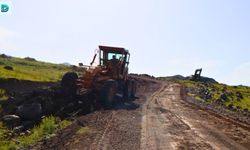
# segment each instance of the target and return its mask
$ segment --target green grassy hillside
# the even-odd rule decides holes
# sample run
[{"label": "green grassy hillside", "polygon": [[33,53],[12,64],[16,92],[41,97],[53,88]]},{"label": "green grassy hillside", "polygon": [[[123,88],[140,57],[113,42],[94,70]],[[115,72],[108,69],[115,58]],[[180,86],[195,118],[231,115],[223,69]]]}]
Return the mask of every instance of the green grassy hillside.
[{"label": "green grassy hillside", "polygon": [[196,95],[196,98],[199,99],[204,99],[204,93],[202,96],[202,89],[204,92],[204,88],[207,92],[209,96],[210,95],[211,98],[209,98],[205,101],[212,103],[214,102],[219,103],[221,103],[228,107],[233,107],[242,110],[246,110],[250,111],[250,87],[242,86],[230,86],[223,84],[207,84],[197,83],[190,81],[185,81],[184,84],[190,87],[190,86],[197,89],[201,89],[199,95]]},{"label": "green grassy hillside", "polygon": [[[21,80],[39,81],[44,82],[54,82],[59,81],[64,73],[70,70],[69,66],[55,64],[38,61],[30,59],[24,59],[13,57],[0,57],[0,78],[6,79],[7,78],[15,78]],[[13,70],[8,70],[3,67],[8,66],[14,67],[13,68]]]},{"label": "green grassy hillside", "polygon": [[188,94],[190,94],[196,98],[198,100],[205,101],[203,102],[210,103],[216,103],[224,105],[229,108],[233,108],[238,109],[244,111],[250,111],[250,87],[244,86],[231,86],[223,84],[215,83],[208,83],[196,82],[188,80],[175,80],[177,79],[172,80],[168,78],[165,79],[163,78],[160,79],[163,80],[173,81],[184,85],[190,89]]},{"label": "green grassy hillside", "polygon": [[[41,82],[55,82],[60,81],[63,75],[67,72],[71,70],[71,67],[64,65],[55,64],[38,61],[34,59],[30,58],[26,58],[22,59],[23,58],[10,57],[3,54],[0,57],[0,79],[4,79],[13,78],[20,80],[25,80]],[[41,123],[30,130],[31,133],[26,135],[14,135],[13,130],[9,129],[0,121],[0,149],[18,149],[23,148],[38,141],[44,139],[42,138],[48,137],[60,130],[71,124],[71,122],[64,120],[65,121],[58,120],[57,121],[55,117],[51,116],[43,119]],[[0,101],[7,100],[8,98],[8,92],[4,89],[0,89]],[[0,114],[2,111],[2,107],[0,103]]]}]

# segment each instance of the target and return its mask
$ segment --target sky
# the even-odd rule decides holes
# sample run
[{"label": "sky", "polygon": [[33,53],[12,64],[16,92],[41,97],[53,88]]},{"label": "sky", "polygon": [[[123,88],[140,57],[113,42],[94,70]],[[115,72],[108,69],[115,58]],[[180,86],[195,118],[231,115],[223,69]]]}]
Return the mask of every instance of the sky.
[{"label": "sky", "polygon": [[39,60],[56,63],[61,63],[68,62],[72,64],[77,64],[82,61],[85,64],[89,64],[93,57],[95,49],[100,45],[104,45],[124,47],[129,50],[131,54],[130,65],[130,72],[135,73],[145,73],[156,76],[169,76],[179,74],[186,76],[193,74],[196,68],[203,68],[202,76],[211,77],[222,83],[233,85],[250,85],[250,1],[246,0],[132,0],[45,0],[41,1],[27,0],[0,0],[0,2],[11,2],[11,14],[5,15],[0,15],[0,53],[4,53],[12,56],[21,57],[29,56]]}]

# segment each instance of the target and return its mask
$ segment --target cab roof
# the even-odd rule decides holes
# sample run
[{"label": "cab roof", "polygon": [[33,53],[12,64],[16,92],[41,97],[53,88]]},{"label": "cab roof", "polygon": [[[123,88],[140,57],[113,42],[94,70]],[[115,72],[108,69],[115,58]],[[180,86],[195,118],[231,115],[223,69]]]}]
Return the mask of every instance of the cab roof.
[{"label": "cab roof", "polygon": [[107,46],[100,45],[99,48],[101,50],[102,50],[106,52],[116,53],[125,54],[129,54],[129,51],[124,48],[119,47],[115,47]]}]

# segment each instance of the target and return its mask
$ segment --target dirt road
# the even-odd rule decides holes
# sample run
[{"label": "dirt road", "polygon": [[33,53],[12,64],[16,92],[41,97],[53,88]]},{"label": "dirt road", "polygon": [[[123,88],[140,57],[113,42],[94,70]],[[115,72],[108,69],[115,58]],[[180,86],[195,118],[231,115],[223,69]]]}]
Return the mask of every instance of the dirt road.
[{"label": "dirt road", "polygon": [[189,106],[186,102],[182,100],[184,98],[181,93],[181,86],[177,84],[173,83],[165,83],[162,87],[149,98],[143,107],[142,127],[141,138],[141,149],[148,149],[152,150],[157,149],[235,149],[250,149],[250,133],[249,129],[243,128],[232,122],[227,120],[226,118],[217,117],[212,114],[202,110],[198,109],[197,107]]},{"label": "dirt road", "polygon": [[[33,149],[87,149],[100,150],[104,149],[108,150],[113,149],[127,149],[131,150],[138,149],[146,150],[163,149],[234,149],[249,149],[250,145],[250,128],[241,126],[236,123],[225,118],[208,112],[197,107],[189,104],[184,100],[185,96],[182,93],[181,86],[177,84],[173,83],[141,79],[138,82],[138,88],[137,97],[139,98],[132,102],[129,102],[116,104],[112,110],[99,111],[86,115],[75,118],[76,119],[72,125],[49,140],[43,141],[37,144]],[[78,134],[77,131],[83,127],[88,128],[87,132],[83,134]]]}]

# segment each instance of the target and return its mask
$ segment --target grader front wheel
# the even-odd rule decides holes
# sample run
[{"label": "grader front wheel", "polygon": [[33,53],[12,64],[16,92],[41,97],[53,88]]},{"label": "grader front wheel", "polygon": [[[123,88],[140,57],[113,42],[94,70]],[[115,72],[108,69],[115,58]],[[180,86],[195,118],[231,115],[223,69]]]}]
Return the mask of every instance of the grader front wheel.
[{"label": "grader front wheel", "polygon": [[112,107],[112,105],[115,101],[116,95],[118,88],[118,83],[116,81],[112,80],[108,80],[107,82],[106,80],[101,91],[100,98],[104,108],[108,109]]},{"label": "grader front wheel", "polygon": [[78,80],[78,75],[74,72],[67,72],[63,77],[61,83],[62,93],[66,96],[72,96],[76,94],[76,88],[77,90],[76,82],[77,78]]},{"label": "grader front wheel", "polygon": [[126,89],[126,98],[129,100],[133,99],[135,97],[136,89],[136,84],[134,80],[129,80],[128,82],[127,80]]}]

